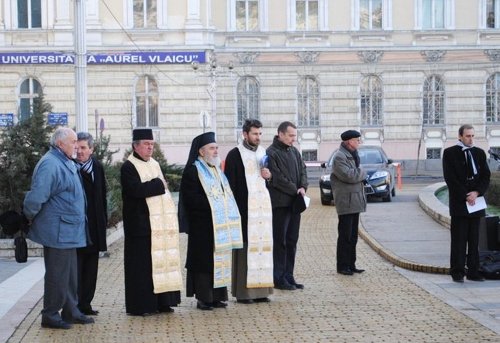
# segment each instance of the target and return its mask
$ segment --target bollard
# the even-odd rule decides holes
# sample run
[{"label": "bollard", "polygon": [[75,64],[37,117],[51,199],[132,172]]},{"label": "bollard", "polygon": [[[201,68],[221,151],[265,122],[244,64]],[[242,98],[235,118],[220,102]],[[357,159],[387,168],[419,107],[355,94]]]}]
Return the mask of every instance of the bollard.
[{"label": "bollard", "polygon": [[401,167],[401,163],[400,163],[397,162],[392,164],[396,167],[396,169],[397,187],[400,191],[402,188],[402,182]]}]

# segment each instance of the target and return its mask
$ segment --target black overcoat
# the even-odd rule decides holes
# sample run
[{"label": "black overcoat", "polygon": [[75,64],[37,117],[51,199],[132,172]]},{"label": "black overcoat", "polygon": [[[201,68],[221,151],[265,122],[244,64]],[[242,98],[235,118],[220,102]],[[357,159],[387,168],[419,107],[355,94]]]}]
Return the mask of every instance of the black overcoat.
[{"label": "black overcoat", "polygon": [[84,190],[86,195],[88,228],[90,237],[92,244],[86,247],[77,249],[81,252],[89,252],[106,251],[107,249],[106,237],[107,219],[107,201],[106,197],[107,191],[104,169],[101,163],[93,157],[91,157],[93,161],[93,168],[94,180],[92,180],[92,175],[80,170]]},{"label": "black overcoat", "polygon": [[449,193],[449,207],[451,216],[458,216],[481,217],[485,215],[485,210],[479,211],[469,214],[466,205],[466,201],[467,193],[473,191],[477,191],[480,196],[484,195],[489,185],[490,175],[490,171],[487,162],[485,153],[482,149],[475,147],[471,148],[471,153],[474,159],[478,173],[473,180],[467,181],[467,167],[465,155],[460,146],[456,145],[444,150],[443,157],[443,170],[444,178],[448,187]]},{"label": "black overcoat", "polygon": [[182,198],[184,214],[189,226],[187,255],[186,262],[186,269],[192,272],[205,273],[213,274],[214,264],[213,265],[214,239],[213,224],[210,204],[198,176],[197,167],[193,164],[185,167],[182,178],[180,189],[180,197]]}]

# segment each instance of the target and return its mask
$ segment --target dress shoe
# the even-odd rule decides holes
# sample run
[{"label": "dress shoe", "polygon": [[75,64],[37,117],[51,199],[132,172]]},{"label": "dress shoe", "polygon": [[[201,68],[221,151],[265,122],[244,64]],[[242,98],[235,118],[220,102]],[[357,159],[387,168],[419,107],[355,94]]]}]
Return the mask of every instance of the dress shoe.
[{"label": "dress shoe", "polygon": [[197,304],[197,308],[201,310],[208,311],[214,310],[213,309],[213,308],[210,304],[200,301],[198,301]]},{"label": "dress shoe", "polygon": [[169,306],[160,308],[159,309],[158,311],[161,313],[170,313],[174,312],[174,309]]},{"label": "dress shoe", "polygon": [[85,315],[90,316],[94,316],[98,315],[99,311],[91,309],[80,309],[81,312]]},{"label": "dress shoe", "polygon": [[63,320],[66,322],[74,324],[83,324],[83,325],[87,324],[91,324],[95,322],[93,318],[88,317],[84,315],[82,315],[82,316],[70,318],[64,318],[63,316]]},{"label": "dress shoe", "polygon": [[275,283],[275,284],[274,288],[282,290],[296,290],[297,288],[296,286],[289,283],[285,281],[280,283]]},{"label": "dress shoe", "polygon": [[266,297],[264,298],[259,298],[252,300],[256,303],[267,303],[272,301],[268,298]]},{"label": "dress shoe", "polygon": [[246,304],[253,304],[254,302],[254,300],[250,299],[239,299],[238,298],[237,303]]},{"label": "dress shoe", "polygon": [[462,276],[452,276],[452,280],[455,282],[459,283],[463,283],[464,281],[464,277]]},{"label": "dress shoe", "polygon": [[467,276],[467,280],[474,281],[478,281],[480,282],[485,280],[485,278],[479,275],[474,275],[472,276]]},{"label": "dress shoe", "polygon": [[337,273],[344,275],[353,275],[353,271],[349,268],[345,268],[347,269],[342,269],[337,271]]},{"label": "dress shoe", "polygon": [[351,267],[351,271],[354,273],[363,273],[365,270],[364,269],[352,268]]},{"label": "dress shoe", "polygon": [[44,328],[58,329],[62,329],[66,330],[71,328],[72,326],[71,324],[62,320],[57,320],[59,321],[45,321],[47,322],[42,321],[41,326]]},{"label": "dress shoe", "polygon": [[287,281],[290,285],[292,285],[296,287],[296,289],[304,289],[304,285],[296,282],[294,278],[295,277],[290,277],[292,278],[288,278]]},{"label": "dress shoe", "polygon": [[210,304],[213,308],[223,308],[227,307],[227,304],[221,301],[217,301]]}]

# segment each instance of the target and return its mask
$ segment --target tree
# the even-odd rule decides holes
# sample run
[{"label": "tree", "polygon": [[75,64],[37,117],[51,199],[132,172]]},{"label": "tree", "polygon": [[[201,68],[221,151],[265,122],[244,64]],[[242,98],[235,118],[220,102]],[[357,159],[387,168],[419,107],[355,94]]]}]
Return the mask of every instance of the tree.
[{"label": "tree", "polygon": [[0,134],[0,213],[9,210],[21,211],[25,193],[29,190],[33,171],[38,161],[49,150],[49,137],[54,129],[46,124],[47,114],[52,111],[52,106],[45,102],[43,94],[33,100],[32,113],[30,117],[14,125],[3,130]]}]

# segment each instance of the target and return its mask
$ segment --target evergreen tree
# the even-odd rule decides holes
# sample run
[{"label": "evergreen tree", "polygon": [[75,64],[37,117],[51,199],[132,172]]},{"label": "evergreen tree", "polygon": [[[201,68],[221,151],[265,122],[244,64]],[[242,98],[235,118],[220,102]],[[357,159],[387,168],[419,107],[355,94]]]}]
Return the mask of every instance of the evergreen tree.
[{"label": "evergreen tree", "polygon": [[46,124],[47,114],[52,111],[52,106],[44,101],[43,93],[40,96],[34,99],[32,113],[30,117],[15,125],[4,129],[0,134],[0,213],[9,210],[21,211],[25,193],[29,190],[31,182],[31,177],[36,164],[39,160],[49,149],[49,136],[54,129]]}]

